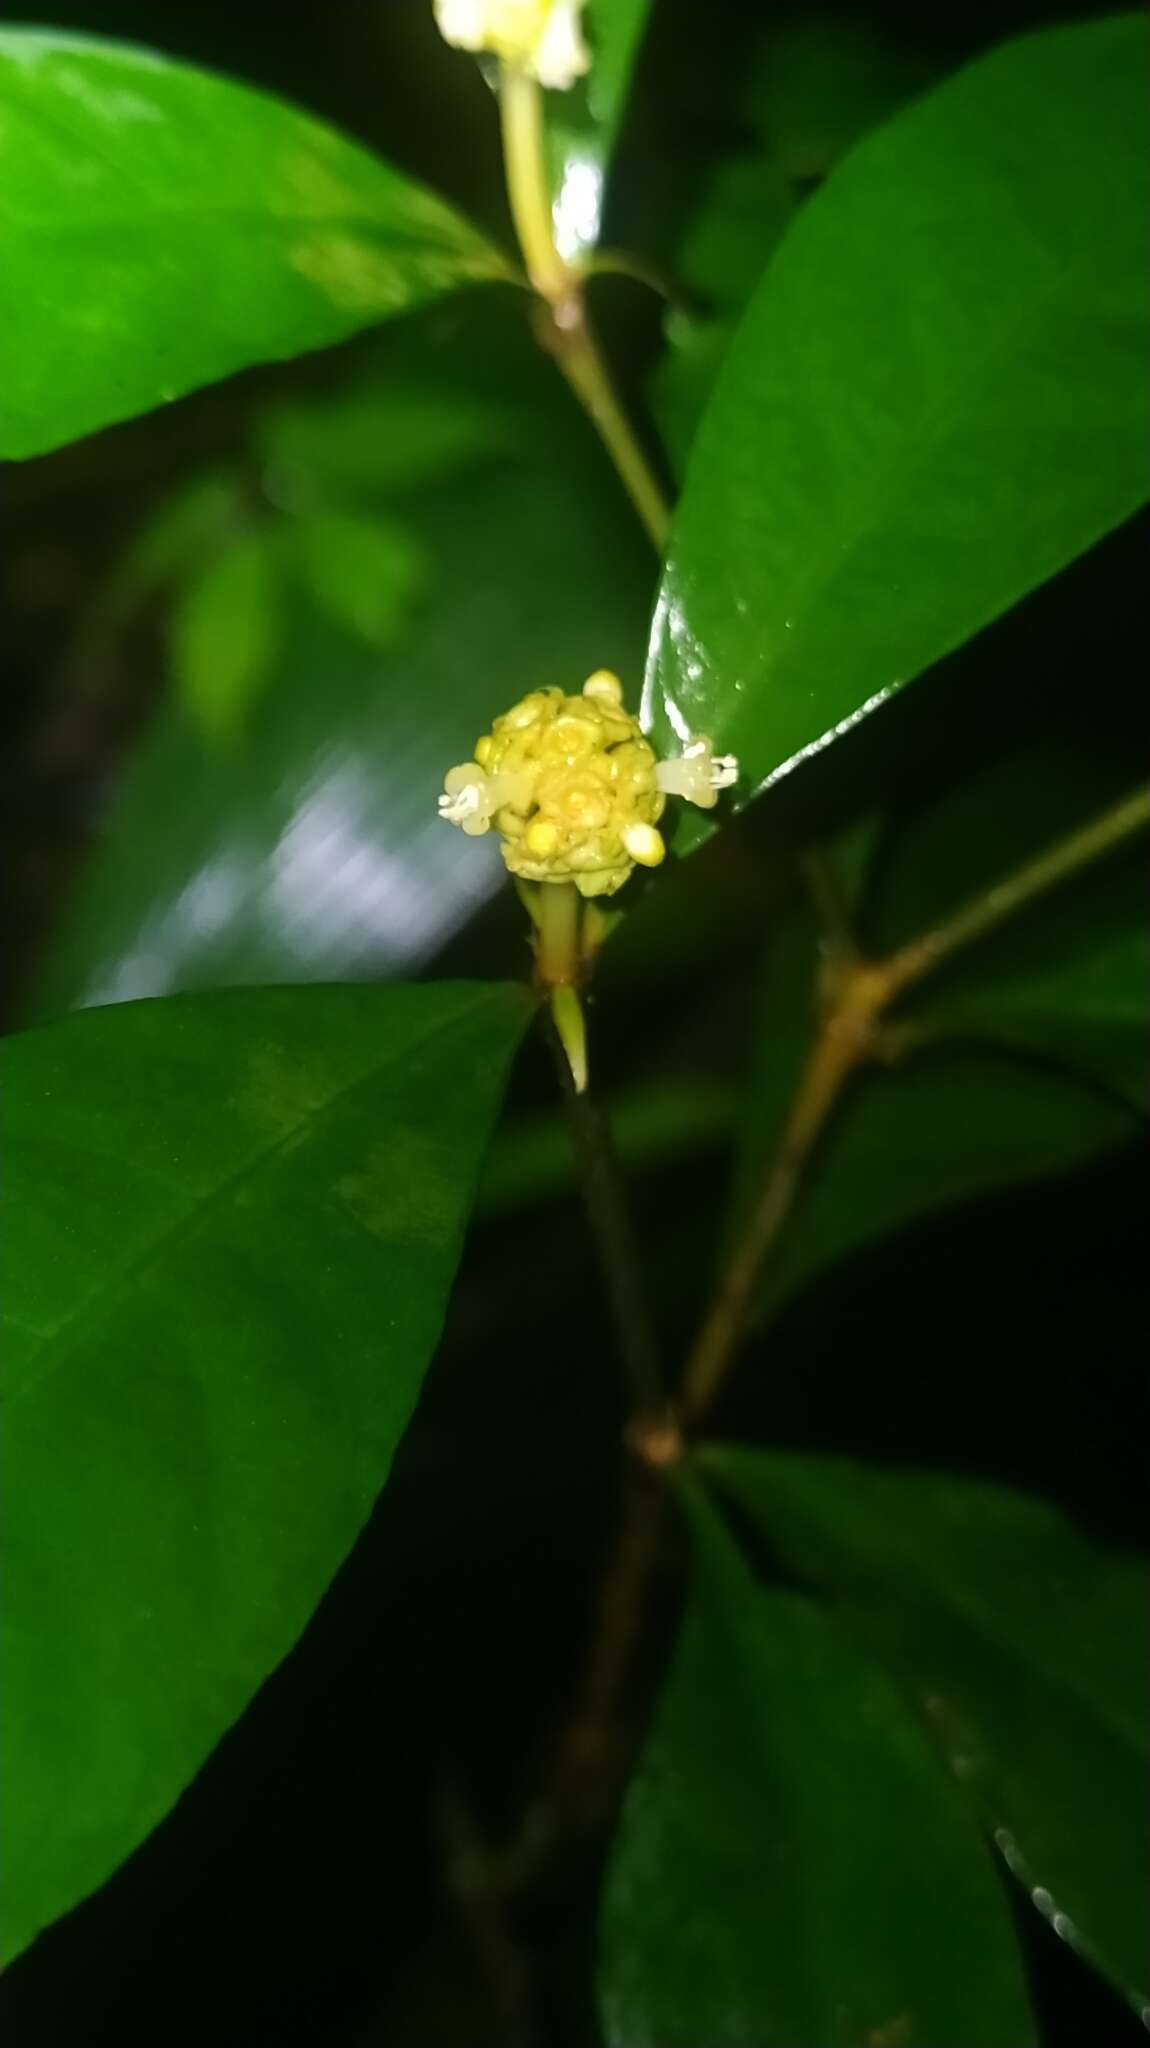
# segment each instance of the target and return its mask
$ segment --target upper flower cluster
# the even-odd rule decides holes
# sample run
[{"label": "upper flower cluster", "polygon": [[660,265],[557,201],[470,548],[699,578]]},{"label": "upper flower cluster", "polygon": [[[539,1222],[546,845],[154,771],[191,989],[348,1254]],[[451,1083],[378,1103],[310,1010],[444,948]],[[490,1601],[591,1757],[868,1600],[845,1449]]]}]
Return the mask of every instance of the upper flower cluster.
[{"label": "upper flower cluster", "polygon": [[435,0],[435,14],[440,31],[448,42],[474,52],[485,51],[526,72],[546,88],[566,90],[590,68],[590,54],[581,34],[580,19],[584,0]]},{"label": "upper flower cluster", "polygon": [[719,791],[737,780],[737,764],[732,756],[715,757],[710,740],[696,739],[679,758],[660,763],[634,716],[624,708],[620,680],[608,671],[598,671],[587,680],[580,696],[569,696],[556,687],[535,691],[494,722],[492,731],[477,742],[474,760],[451,769],[438,805],[442,817],[474,836],[495,827],[502,836],[504,861],[511,872],[530,882],[573,881],[585,897],[612,895],[637,865],[658,866],[666,849],[657,826],[668,795],[677,795],[706,809],[714,806]]}]

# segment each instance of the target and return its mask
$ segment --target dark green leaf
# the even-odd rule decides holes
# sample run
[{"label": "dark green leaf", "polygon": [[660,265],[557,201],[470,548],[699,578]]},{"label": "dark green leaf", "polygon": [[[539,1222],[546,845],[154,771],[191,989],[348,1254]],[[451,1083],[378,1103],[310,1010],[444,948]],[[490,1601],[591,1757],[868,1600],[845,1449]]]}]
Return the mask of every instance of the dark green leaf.
[{"label": "dark green leaf", "polygon": [[[1139,15],[1046,31],[998,49],[880,128],[856,148],[806,207],[772,260],[731,348],[693,453],[656,614],[646,685],[646,720],[660,743],[700,730],[741,756],[746,794],[755,794],[1011,605],[1131,513],[1147,497],[1144,262],[1147,24]],[[684,850],[707,828],[684,820],[676,843]]]},{"label": "dark green leaf", "polygon": [[[443,825],[435,811],[445,769],[466,758],[493,715],[544,681],[574,687],[604,664],[628,679],[634,701],[652,578],[651,555],[584,419],[529,335],[518,298],[494,293],[456,310],[397,323],[374,342],[375,366],[357,390],[401,416],[408,394],[436,399],[442,424],[457,402],[465,431],[460,460],[396,505],[395,434],[363,435],[356,505],[366,516],[399,517],[428,564],[428,588],[398,646],[381,653],[341,632],[297,594],[271,678],[225,767],[175,705],[160,714],[130,771],[108,833],[46,958],[36,1007],[41,1015],[73,1004],[238,982],[325,980],[399,973],[424,960],[505,877],[496,849]],[[343,409],[316,408],[315,436],[333,419],[332,491],[348,449]],[[473,434],[483,415],[491,428],[484,452]],[[371,452],[378,454],[381,484],[368,484]],[[315,449],[313,475],[320,481],[324,457]]]},{"label": "dark green leaf", "polygon": [[387,990],[279,989],[122,1006],[16,1037],[7,1048],[5,1163],[8,1195],[5,1367],[5,1954],[10,1955],[105,1879],[158,1821],[303,1628],[382,1488],[437,1338],[480,1158],[529,1004],[515,987],[444,983]]},{"label": "dark green leaf", "polygon": [[1150,1580],[1144,1561],[1093,1542],[1051,1506],[996,1487],[919,1471],[875,1471],[839,1460],[801,1458],[715,1447],[704,1453],[708,1469],[756,1522],[787,1564],[830,1594],[841,1614],[891,1666],[912,1696],[964,1793],[972,1798],[1009,1864],[1062,1936],[1085,1951],[1135,2000],[1145,2003],[1150,1919],[1150,1848],[1144,1819],[1150,1804],[1150,1667],[1144,1651]]},{"label": "dark green leaf", "polygon": [[0,32],[0,176],[7,212],[0,320],[5,336],[5,378],[0,410],[0,454],[26,457],[150,408],[252,363],[314,349],[469,283],[508,276],[507,263],[441,200],[335,132],[272,98],[138,49],[36,29]]},{"label": "dark green leaf", "polygon": [[170,649],[174,684],[193,722],[208,743],[232,745],[247,722],[256,699],[269,678],[281,629],[278,564],[270,530],[256,527],[239,536],[184,585],[173,608],[170,624]]},{"label": "dark green leaf", "polygon": [[224,469],[212,469],[193,474],[154,511],[135,534],[96,597],[82,631],[106,635],[121,627],[126,616],[190,573],[244,529],[248,516],[240,477]]},{"label": "dark green leaf", "polygon": [[739,51],[734,110],[735,145],[702,176],[675,251],[673,274],[705,314],[676,312],[667,322],[667,349],[656,373],[654,399],[658,419],[678,464],[682,465],[713,382],[741,314],[774,247],[812,191],[824,181],[848,147],[932,79],[934,68],[922,52],[876,20],[845,12],[784,6],[767,9],[753,25],[747,15],[748,48]]},{"label": "dark green leaf", "polygon": [[512,405],[436,383],[434,362],[428,365],[426,383],[419,383],[414,365],[405,363],[395,387],[371,386],[322,402],[277,405],[256,421],[253,436],[264,470],[264,483],[274,501],[290,509],[359,500],[377,501],[382,493],[410,492],[459,474],[473,464],[491,465],[514,454],[522,438],[521,424]]},{"label": "dark green leaf", "polygon": [[638,1773],[628,1794],[609,1875],[602,1931],[602,1998],[608,2041],[622,2048],[831,2048],[878,2041],[913,2048],[1024,2048],[1035,2036],[1006,1906],[985,1849],[893,1684],[805,1599],[758,1586],[707,1502],[691,1495],[696,1554],[686,1616]]}]

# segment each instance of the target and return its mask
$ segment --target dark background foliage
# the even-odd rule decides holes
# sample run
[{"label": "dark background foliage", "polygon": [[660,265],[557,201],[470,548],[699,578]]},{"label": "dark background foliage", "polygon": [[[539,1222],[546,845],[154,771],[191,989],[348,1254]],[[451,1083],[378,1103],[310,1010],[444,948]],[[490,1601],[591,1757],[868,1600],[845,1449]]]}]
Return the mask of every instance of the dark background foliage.
[{"label": "dark background foliage", "polygon": [[[614,1383],[579,1206],[569,1198],[476,1221],[440,1352],[385,1500],[302,1641],[158,1832],[100,1894],[49,1932],[0,1980],[0,2019],[12,2044],[483,2042],[469,1963],[443,1912],[436,1873],[444,1789],[457,1781],[492,1820],[507,1812],[570,1683],[613,1500]],[[1145,1544],[1145,1155],[1129,1152],[1025,1192],[986,1199],[848,1262],[792,1301],[731,1394],[725,1420],[755,1441],[939,1465],[1015,1483],[1060,1501],[1102,1536]],[[627,946],[607,962],[595,1015],[597,1057],[609,1092],[641,1078],[735,1085],[755,1025],[756,946],[778,909],[772,875],[804,809],[832,832],[849,820],[860,785],[896,803],[951,784],[1042,724],[1138,761],[1143,750],[1138,557],[1145,531],[1121,531],[828,756],[762,814],[753,812],[638,910]],[[148,509],[191,462],[232,454],[267,395],[322,389],[359,344],[335,357],[247,375],[9,473],[4,795],[6,1015],[18,1022],[69,892],[94,854],[141,739],[162,715],[167,681],[155,632],[138,630],[107,656],[97,689],[79,698],[58,688],[75,617]],[[423,0],[274,10],[92,3],[23,13],[25,18],[154,44],[276,90],[348,128],[506,235],[495,130],[479,77],[444,61]],[[618,215],[607,236],[674,268],[715,163],[758,147],[738,90],[769,9],[711,0],[702,37],[692,0],[667,0],[645,53],[620,165]],[[716,1148],[636,1177],[638,1220],[668,1341],[698,1312],[727,1195],[727,1168]],[[925,79],[1020,28],[1105,10],[1031,4],[883,6],[865,12]],[[1021,1904],[1016,1911],[1050,2048],[1139,2038],[1133,2018]],[[501,894],[426,971],[516,974],[524,957],[518,907]],[[604,294],[603,314],[633,399],[642,396],[659,346],[659,326],[644,295],[624,284]],[[555,2042],[584,2040],[570,1900],[528,1930],[552,1963]],[[513,1111],[543,1109],[552,1095],[543,1051],[531,1049],[516,1076]],[[794,173],[795,206],[827,168],[815,160]]]}]

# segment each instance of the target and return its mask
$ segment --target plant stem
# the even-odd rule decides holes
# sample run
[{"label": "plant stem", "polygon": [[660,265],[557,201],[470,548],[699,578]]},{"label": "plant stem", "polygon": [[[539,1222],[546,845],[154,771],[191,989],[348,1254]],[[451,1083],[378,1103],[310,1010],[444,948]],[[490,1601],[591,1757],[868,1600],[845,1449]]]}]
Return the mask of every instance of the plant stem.
[{"label": "plant stem", "polygon": [[564,1048],[559,1049],[559,1068],[569,1112],[585,1206],[602,1267],[628,1396],[632,1432],[654,1429],[664,1423],[666,1404],[653,1334],[639,1276],[640,1268],[607,1122],[595,1097],[575,1085]]},{"label": "plant stem", "polygon": [[[682,1428],[695,1431],[728,1373],[770,1256],[793,1207],[803,1173],[854,1069],[883,1055],[889,1038],[879,1028],[881,1018],[897,997],[961,948],[991,931],[1025,904],[1150,824],[1150,788],[1137,792],[975,898],[946,921],[907,944],[885,961],[870,962],[843,954],[820,1030],[800,1079],[783,1134],[685,1370],[679,1402]],[[832,910],[832,929],[838,917],[817,871],[807,873],[823,915]]]},{"label": "plant stem", "polygon": [[512,214],[528,277],[543,303],[547,322],[540,337],[591,419],[654,546],[662,554],[671,522],[669,509],[659,483],[617,397],[586,313],[583,274],[569,265],[555,247],[546,152],[541,88],[525,71],[504,64],[501,71],[500,96],[505,171]]},{"label": "plant stem", "polygon": [[549,182],[546,165],[542,91],[537,81],[524,70],[506,64],[501,67],[499,92],[505,173],[513,220],[528,276],[536,291],[551,303],[564,300],[573,288],[573,275],[555,247]]},{"label": "plant stem", "polygon": [[547,345],[597,429],[603,443],[657,553],[664,553],[670,528],[670,511],[663,493],[617,397],[586,313],[581,291],[555,310]]},{"label": "plant stem", "polygon": [[843,999],[823,1024],[799,1081],[784,1131],[715,1296],[685,1370],[678,1404],[684,1428],[695,1430],[710,1407],[732,1361],[769,1256],[791,1212],[805,1170],[851,1073],[865,1056],[873,996],[863,970],[853,970],[846,981]]},{"label": "plant stem", "polygon": [[1092,823],[1065,838],[1043,854],[976,897],[940,925],[902,947],[883,967],[888,1001],[940,965],[947,957],[986,934],[1031,900],[1150,824],[1150,787],[1135,792]]},{"label": "plant stem", "polygon": [[538,981],[547,988],[574,986],[579,978],[581,967],[581,928],[582,897],[573,882],[547,881],[538,885],[536,904],[536,968]]}]

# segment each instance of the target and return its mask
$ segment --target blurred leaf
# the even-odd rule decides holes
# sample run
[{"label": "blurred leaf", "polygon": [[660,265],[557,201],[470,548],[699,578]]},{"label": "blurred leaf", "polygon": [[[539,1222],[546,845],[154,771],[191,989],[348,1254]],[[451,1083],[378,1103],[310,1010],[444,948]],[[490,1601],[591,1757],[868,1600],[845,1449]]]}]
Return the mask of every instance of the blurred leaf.
[{"label": "blurred leaf", "polygon": [[5,1952],[10,1955],[104,1880],[156,1824],[297,1637],[366,1519],[412,1410],[439,1331],[482,1150],[530,1003],[515,987],[445,983],[388,990],[284,989],[131,1005],[19,1036],[8,1044],[6,1163],[9,1192],[5,1457]]},{"label": "blurred leaf", "polygon": [[292,522],[282,539],[287,545],[287,559],[305,579],[317,604],[345,629],[382,648],[396,640],[407,622],[408,609],[426,577],[424,557],[404,526],[397,521],[342,512],[316,512]]},{"label": "blurred leaf", "polygon": [[274,533],[264,526],[241,534],[181,588],[173,605],[168,631],[173,676],[178,692],[195,725],[210,743],[233,743],[246,724],[256,700],[269,679],[281,630],[279,576]]},{"label": "blurred leaf", "polygon": [[0,413],[0,454],[29,456],[145,410],[247,365],[312,350],[474,281],[507,277],[507,262],[443,202],[347,139],[274,99],[147,51],[39,29],[0,31],[0,180],[6,193],[8,249],[0,308],[6,343],[5,384]]},{"label": "blurred leaf", "polygon": [[677,279],[704,312],[671,314],[666,325],[667,346],[654,379],[654,407],[675,459],[682,466],[700,416],[739,317],[773,249],[805,202],[855,141],[933,80],[938,61],[913,47],[903,23],[897,36],[875,19],[805,7],[773,6],[757,25],[748,49],[741,53],[734,116],[737,138],[731,151],[709,165],[678,242],[674,266]]},{"label": "blurred leaf", "polygon": [[[1147,109],[1141,85],[1149,29],[1142,17],[1124,16],[1047,31],[995,50],[861,142],[809,204],[768,266],[725,364],[695,448],[671,541],[648,660],[644,717],[658,745],[699,730],[740,755],[747,796],[756,794],[1010,606],[1130,514],[1147,497],[1143,181]],[[684,852],[711,828],[684,819],[675,843]]]},{"label": "blurred leaf", "polygon": [[[1150,1008],[1150,936],[1145,932],[1141,848],[1105,859],[1030,906],[932,977],[892,1015],[925,1035],[894,1068],[866,1069],[854,1082],[816,1158],[768,1276],[767,1296],[774,1306],[831,1264],[965,1200],[1059,1172],[1137,1139],[1143,1129],[1147,1025]],[[1123,765],[1051,733],[1039,745],[1006,755],[897,818],[877,840],[856,923],[871,954],[892,951],[1107,805]],[[735,1208],[741,1214],[776,1142],[814,1026],[819,939],[808,903],[797,897],[778,926],[764,977],[758,1050],[744,1109]]]},{"label": "blurred leaf", "polygon": [[190,476],[146,517],[101,588],[85,623],[86,630],[104,634],[117,630],[130,612],[190,570],[235,534],[246,517],[242,480],[236,473],[215,467]]},{"label": "blurred leaf", "polygon": [[[653,572],[649,548],[579,411],[530,337],[518,298],[495,294],[393,326],[374,343],[371,385],[395,395],[436,390],[445,412],[458,397],[467,421],[489,410],[493,437],[489,458],[446,473],[403,507],[404,524],[429,565],[429,593],[394,650],[374,651],[291,593],[274,672],[227,764],[208,752],[178,705],[163,709],[130,769],[107,832],[45,957],[35,1005],[40,1015],[74,1005],[208,985],[357,978],[402,972],[425,959],[506,878],[496,848],[443,826],[435,811],[445,769],[466,758],[494,714],[543,681],[577,686],[598,665],[615,668],[635,691]],[[393,516],[393,471],[387,446],[381,447],[382,488],[357,499],[365,515]]]},{"label": "blurred leaf", "polygon": [[592,66],[587,76],[566,93],[549,95],[547,114],[548,139],[555,196],[554,229],[557,246],[569,260],[591,252],[599,240],[605,191],[613,148],[625,111],[631,76],[650,9],[650,0],[588,0],[585,24],[592,51]]},{"label": "blurred leaf", "polygon": [[473,462],[491,463],[514,453],[522,435],[514,408],[436,385],[432,368],[427,385],[421,389],[413,367],[397,390],[373,387],[344,394],[332,401],[276,405],[254,423],[253,439],[265,464],[265,485],[276,502],[307,504],[418,489],[458,473]]},{"label": "blurred leaf", "polygon": [[706,1467],[763,1533],[788,1566],[813,1581],[907,1687],[962,1789],[974,1802],[1009,1864],[1061,1937],[1080,1948],[1138,2002],[1148,1978],[1147,1930],[1150,1926],[1150,1847],[1144,1822],[1150,1799],[1150,1670],[1144,1650],[1150,1579],[1145,1561],[1098,1545],[1048,1504],[977,1482],[921,1471],[878,1471],[839,1460],[775,1456],[723,1446],[705,1450]]},{"label": "blurred leaf", "polygon": [[[632,1090],[607,1104],[612,1137],[621,1164],[634,1170],[647,1169],[713,1149],[730,1137],[736,1106],[732,1090],[713,1083],[655,1083]],[[559,1113],[535,1117],[504,1129],[492,1146],[484,1173],[477,1205],[482,1213],[492,1214],[536,1203],[575,1186],[574,1153],[567,1119]]]},{"label": "blurred leaf", "polygon": [[895,1688],[838,1627],[802,1598],[758,1586],[709,1504],[692,1490],[689,1499],[696,1553],[686,1615],[639,1769],[626,1800],[608,1879],[601,1937],[601,1985],[607,2040],[621,2048],[831,2048],[832,2043],[881,2042],[904,2048],[1020,2048],[1036,2039],[1007,1909],[986,1851]]}]

